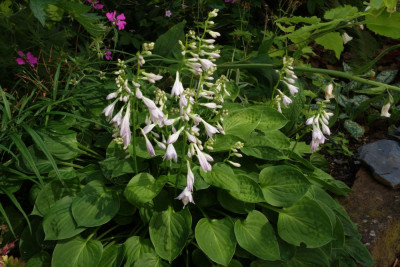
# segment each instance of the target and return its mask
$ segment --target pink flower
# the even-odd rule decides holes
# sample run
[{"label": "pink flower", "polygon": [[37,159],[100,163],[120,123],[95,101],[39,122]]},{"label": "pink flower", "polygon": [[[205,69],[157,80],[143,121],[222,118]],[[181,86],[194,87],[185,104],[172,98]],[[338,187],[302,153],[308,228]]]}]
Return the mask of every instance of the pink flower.
[{"label": "pink flower", "polygon": [[110,50],[109,51],[105,45],[104,49],[106,50],[104,51],[105,57],[106,60],[111,60],[112,58],[112,52]]},{"label": "pink flower", "polygon": [[21,51],[17,51],[18,55],[22,57],[16,59],[16,62],[20,65],[24,65],[26,63],[30,64],[31,67],[35,67],[33,66],[38,63],[38,59],[37,58],[33,56],[31,52],[27,52],[26,57],[25,54]]},{"label": "pink flower", "polygon": [[110,12],[106,13],[106,17],[107,17],[109,21],[113,22],[117,25],[119,30],[123,30],[124,29],[126,24],[127,24],[124,20],[126,19],[123,13],[117,16],[116,17],[116,12],[114,9],[114,12]]},{"label": "pink flower", "polygon": [[165,13],[166,18],[167,17],[170,17],[172,14],[173,13],[169,10],[168,9]]},{"label": "pink flower", "polygon": [[94,9],[101,9],[105,6],[102,4],[97,4],[100,2],[97,0],[88,0],[88,1]]}]

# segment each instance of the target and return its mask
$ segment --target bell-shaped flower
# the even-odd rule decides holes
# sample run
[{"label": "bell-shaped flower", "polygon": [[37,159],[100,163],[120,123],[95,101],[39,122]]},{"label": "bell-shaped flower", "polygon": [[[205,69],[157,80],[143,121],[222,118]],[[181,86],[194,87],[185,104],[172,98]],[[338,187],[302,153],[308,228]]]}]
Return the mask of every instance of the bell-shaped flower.
[{"label": "bell-shaped flower", "polygon": [[152,130],[155,126],[156,124],[153,123],[153,124],[146,125],[143,129],[142,132],[143,130],[144,134],[147,134],[152,131]]},{"label": "bell-shaped flower", "polygon": [[121,123],[120,134],[120,135],[123,139],[124,143],[124,148],[126,148],[129,146],[131,138],[130,122],[130,103],[128,103],[127,110]]},{"label": "bell-shaped flower", "polygon": [[106,98],[108,100],[110,100],[115,98],[119,95],[118,94],[117,92],[113,92],[113,93],[108,94]]},{"label": "bell-shaped flower", "polygon": [[354,38],[350,36],[349,36],[346,32],[342,34],[343,43],[345,44],[349,42]]},{"label": "bell-shaped flower", "polygon": [[167,149],[166,148],[166,145],[165,144],[161,142],[156,139],[154,139],[154,140],[159,148],[163,150]]},{"label": "bell-shaped flower", "polygon": [[205,71],[208,71],[208,69],[215,66],[215,64],[209,60],[207,59],[199,59],[202,66]]},{"label": "bell-shaped flower", "polygon": [[298,93],[298,87],[296,87],[296,86],[289,83],[285,81],[283,81],[287,86],[289,90],[291,95],[296,95],[294,94]]},{"label": "bell-shaped flower", "polygon": [[177,70],[176,75],[176,77],[175,82],[171,91],[171,96],[180,96],[184,90],[183,86],[179,79],[179,73]]},{"label": "bell-shaped flower", "polygon": [[329,83],[325,88],[325,99],[328,100],[335,97],[333,93],[333,90],[334,88],[332,83]]},{"label": "bell-shaped flower", "polygon": [[194,147],[196,151],[197,157],[199,160],[200,165],[203,170],[206,171],[211,171],[212,167],[207,160],[205,156],[202,151],[200,151],[199,147],[195,144],[193,144]]},{"label": "bell-shaped flower", "polygon": [[213,135],[217,133],[219,133],[218,129],[215,127],[211,125],[202,119],[203,124],[205,127],[207,136],[210,138],[212,138]]},{"label": "bell-shaped flower", "polygon": [[283,97],[282,101],[286,108],[290,103],[291,105],[292,101],[289,97],[288,97],[285,95],[283,95]]},{"label": "bell-shaped flower", "polygon": [[170,144],[171,144],[175,143],[179,137],[180,134],[184,128],[185,127],[181,127],[180,129],[171,135],[169,137],[167,141],[168,146]]},{"label": "bell-shaped flower", "polygon": [[218,32],[213,31],[209,30],[208,33],[214,38],[216,38],[220,36],[220,33]]},{"label": "bell-shaped flower", "polygon": [[389,117],[388,118],[392,115],[389,112],[389,110],[391,105],[389,101],[388,103],[383,106],[382,107],[381,112],[381,116],[385,117]]},{"label": "bell-shaped flower", "polygon": [[306,120],[306,125],[311,125],[312,124],[314,120],[314,116],[311,117]]},{"label": "bell-shaped flower", "polygon": [[124,108],[123,106],[120,110],[113,118],[113,119],[109,122],[117,124],[119,126],[121,125],[122,119],[122,113]]},{"label": "bell-shaped flower", "polygon": [[116,104],[118,100],[115,100],[115,101],[106,107],[102,112],[102,114],[103,112],[105,116],[111,118]]},{"label": "bell-shaped flower", "polygon": [[176,199],[181,200],[185,207],[189,202],[194,204],[194,202],[191,190],[189,190],[186,186],[185,188],[180,195],[179,194],[177,198],[176,196]]},{"label": "bell-shaped flower", "polygon": [[175,160],[173,161],[177,162],[178,157],[175,149],[173,145],[174,144],[169,144],[167,147],[166,153],[165,154],[163,158],[164,161],[166,159],[171,160]]},{"label": "bell-shaped flower", "polygon": [[146,144],[146,148],[149,153],[151,156],[155,156],[156,154],[154,150],[153,146],[149,140],[146,134],[143,130],[142,128],[141,131],[145,139]]},{"label": "bell-shaped flower", "polygon": [[191,170],[189,161],[187,161],[187,188],[191,191],[193,191],[194,177],[193,172]]}]

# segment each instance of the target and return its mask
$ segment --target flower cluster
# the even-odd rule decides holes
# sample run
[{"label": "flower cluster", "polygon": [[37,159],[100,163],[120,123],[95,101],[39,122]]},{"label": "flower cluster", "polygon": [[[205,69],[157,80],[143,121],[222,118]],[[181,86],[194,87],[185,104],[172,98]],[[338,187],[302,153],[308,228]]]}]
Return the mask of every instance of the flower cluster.
[{"label": "flower cluster", "polygon": [[32,67],[33,67],[38,63],[38,59],[37,58],[33,56],[31,52],[27,52],[26,56],[22,51],[19,51],[17,52],[20,57],[16,59],[16,62],[20,65],[28,64]]},{"label": "flower cluster", "polygon": [[125,20],[126,19],[123,13],[117,16],[116,13],[115,9],[113,12],[110,12],[106,13],[106,18],[107,16],[108,20],[114,23],[118,26],[118,30],[122,30],[124,29],[126,24],[127,24]]},{"label": "flower cluster", "polygon": [[104,50],[104,56],[106,60],[112,60],[112,53],[105,45]]},{"label": "flower cluster", "polygon": [[[311,151],[314,152],[318,148],[320,144],[324,144],[326,138],[323,134],[330,135],[330,130],[328,126],[330,117],[332,117],[334,113],[328,112],[327,112],[321,108],[319,114],[313,116],[307,119],[306,124],[307,125],[312,125],[313,128],[312,133]],[[321,130],[322,127],[322,132]]]},{"label": "flower cluster", "polygon": [[[228,79],[223,76],[215,81],[213,75],[216,69],[215,61],[219,56],[219,50],[216,50],[213,44],[219,33],[208,29],[215,24],[211,19],[217,15],[218,10],[213,10],[204,24],[204,34],[198,36],[193,30],[186,35],[185,43],[180,42],[182,50],[182,62],[175,74],[175,81],[169,94],[158,88],[154,91],[154,100],[149,95],[144,95],[140,89],[145,84],[142,80],[153,84],[162,79],[161,75],[148,72],[141,68],[145,63],[144,56],[151,54],[154,44],[144,44],[141,52],[137,54],[138,71],[132,82],[130,82],[125,71],[125,64],[119,62],[120,68],[115,74],[119,76],[116,78],[117,90],[106,97],[110,100],[116,100],[104,109],[103,113],[110,118],[115,127],[115,137],[120,137],[125,149],[131,144],[130,113],[139,111],[134,109],[136,102],[148,115],[143,126],[137,128],[143,136],[149,154],[154,157],[156,153],[153,145],[156,144],[163,151],[163,160],[178,162],[179,158],[187,161],[187,186],[177,198],[182,200],[185,205],[190,202],[194,203],[192,195],[194,178],[189,161],[193,161],[193,156],[197,157],[200,167],[205,171],[211,171],[213,159],[207,151],[212,151],[213,136],[218,133],[225,134],[220,122],[225,114],[221,110],[225,95],[229,95],[225,83]],[[175,146],[179,139],[187,149],[184,154],[178,156]],[[191,82],[186,89],[183,85],[184,73],[193,75]],[[124,104],[115,116],[113,112],[118,101]],[[213,117],[213,125],[204,118]],[[205,34],[209,34],[212,38],[204,39]],[[205,141],[200,139],[205,135],[209,139]],[[135,124],[133,133],[135,134]]]},{"label": "flower cluster", "polygon": [[[287,86],[291,95],[293,96],[298,92],[298,88],[295,84],[297,78],[298,78],[293,71],[293,64],[294,60],[293,58],[289,58],[283,57],[283,66],[281,70],[276,72],[280,73],[279,74],[279,79],[283,84]],[[285,107],[292,103],[292,100],[280,90],[278,89],[278,93],[275,97],[275,101],[277,106],[277,110],[282,113],[281,104],[282,102]]]},{"label": "flower cluster", "polygon": [[105,6],[103,4],[99,4],[99,1],[97,0],[88,0],[89,4],[95,9],[101,9]]}]

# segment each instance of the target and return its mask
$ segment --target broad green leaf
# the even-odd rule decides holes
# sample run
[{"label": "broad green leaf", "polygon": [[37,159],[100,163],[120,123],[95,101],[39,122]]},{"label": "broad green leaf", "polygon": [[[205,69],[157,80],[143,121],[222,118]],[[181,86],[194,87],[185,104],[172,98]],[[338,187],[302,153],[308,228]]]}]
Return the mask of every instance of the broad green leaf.
[{"label": "broad green leaf", "polygon": [[344,49],[343,40],[339,32],[330,32],[320,37],[315,39],[316,43],[321,45],[326,49],[335,51],[335,55],[337,59],[340,59],[341,54]]},{"label": "broad green leaf", "polygon": [[109,244],[104,248],[101,259],[98,266],[96,267],[117,267],[121,266],[124,254],[123,253],[123,246],[120,244]]},{"label": "broad green leaf", "polygon": [[140,173],[132,178],[127,185],[124,191],[124,195],[129,202],[134,205],[139,207],[151,201],[155,197],[156,197],[163,187],[166,182],[168,178],[165,176],[159,177],[158,179],[154,179],[152,175],[148,173]]},{"label": "broad green leaf", "polygon": [[308,175],[308,179],[321,185],[328,190],[337,195],[341,195],[345,196],[348,192],[352,192],[352,191],[347,185],[340,181],[333,178],[332,176],[318,168],[314,168],[313,173]]},{"label": "broad green leaf", "polygon": [[400,13],[398,12],[391,13],[385,12],[378,12],[380,13],[370,14],[366,15],[366,24],[369,29],[377,34],[396,39],[400,38]]},{"label": "broad green leaf", "polygon": [[223,124],[225,133],[228,134],[243,138],[249,134],[257,127],[260,122],[261,118],[261,114],[255,110],[247,108],[243,108],[242,110],[237,110],[232,112],[230,111],[229,115],[224,118]]},{"label": "broad green leaf", "polygon": [[355,7],[348,5],[343,5],[345,6],[340,6],[336,8],[332,9],[329,10],[325,12],[324,17],[327,20],[342,19],[342,20],[353,16],[358,12],[357,7]]},{"label": "broad green leaf", "polygon": [[178,40],[184,41],[184,29],[186,22],[187,21],[182,21],[171,28],[165,33],[158,37],[158,38],[155,43],[155,47],[154,48],[153,53],[164,57],[168,57],[173,53],[181,49]]},{"label": "broad green leaf", "polygon": [[70,238],[80,233],[86,229],[82,227],[78,227],[72,216],[70,208],[74,197],[66,196],[55,203],[50,209],[48,213],[44,216],[43,223],[43,227],[45,234],[45,240],[57,240]]},{"label": "broad green leaf", "polygon": [[361,241],[357,239],[352,237],[348,237],[345,241],[345,250],[359,263],[364,266],[369,266],[373,265],[374,261],[371,257],[371,256],[369,252]]},{"label": "broad green leaf", "polygon": [[384,3],[387,9],[387,12],[392,13],[396,11],[396,8],[398,0],[384,0]]},{"label": "broad green leaf", "polygon": [[162,261],[159,257],[153,254],[144,254],[143,257],[134,263],[133,267],[166,267],[171,266],[166,263],[167,262]]},{"label": "broad green leaf", "polygon": [[66,196],[74,196],[80,189],[79,179],[71,179],[65,181],[65,188],[59,180],[55,180],[47,184],[42,188],[37,197],[35,203],[34,210],[32,214],[41,216],[45,216],[50,209],[55,203],[58,200]]},{"label": "broad green leaf", "polygon": [[220,188],[225,189],[229,191],[239,192],[240,190],[239,185],[240,187],[240,182],[238,177],[236,176],[231,167],[223,163],[218,163],[214,165],[211,171],[207,172],[203,176],[203,177],[208,184],[213,185]]},{"label": "broad green leaf", "polygon": [[71,210],[74,218],[78,226],[83,226],[90,227],[99,226],[106,223],[112,219],[117,213],[119,209],[119,199],[118,195],[116,191],[110,188],[106,188],[100,181],[94,180],[86,185],[83,189],[75,198],[72,203]]},{"label": "broad green leaf", "polygon": [[265,160],[273,161],[277,161],[288,158],[279,150],[271,147],[263,146],[265,147],[248,147],[244,146],[241,150],[245,155],[249,156],[253,156],[253,157]]},{"label": "broad green leaf", "polygon": [[78,143],[76,138],[77,132],[70,130],[63,130],[65,131],[55,133],[51,133],[42,131],[41,134],[45,145],[48,151],[56,158],[60,160],[70,160],[76,158],[78,155]]},{"label": "broad green leaf", "polygon": [[45,9],[46,10],[48,4],[52,2],[51,0],[31,0],[29,1],[30,7],[34,15],[39,21],[42,25],[43,26],[45,25],[46,15]]},{"label": "broad green leaf", "polygon": [[281,22],[288,24],[296,24],[301,23],[312,24],[316,24],[320,22],[320,20],[318,17],[314,16],[310,17],[292,16],[288,17],[284,17],[280,18],[276,21]]},{"label": "broad green leaf", "polygon": [[329,262],[329,258],[327,256],[322,250],[318,248],[312,249],[301,247],[300,247],[296,249],[296,252],[293,258],[288,262],[286,266],[289,267],[311,267],[309,266],[318,267],[324,267],[331,266]]},{"label": "broad green leaf", "polygon": [[225,209],[238,214],[247,214],[247,213],[255,208],[255,205],[252,203],[248,203],[238,200],[233,197],[225,190],[220,189],[217,193],[217,197],[218,201],[224,209]]},{"label": "broad green leaf", "polygon": [[260,185],[264,195],[266,202],[272,205],[277,206],[281,206],[286,207],[291,205],[303,197],[307,191],[310,185],[310,183],[301,172],[296,169],[295,168],[283,165],[278,166],[273,166],[265,168],[260,172]]},{"label": "broad green leaf", "polygon": [[240,91],[240,90],[237,84],[233,81],[228,81],[230,82],[226,82],[225,85],[226,86],[225,89],[229,94],[231,96],[227,96],[228,99],[235,100],[238,95]]},{"label": "broad green leaf", "polygon": [[149,253],[155,254],[155,251],[149,239],[144,239],[138,236],[132,236],[125,241],[124,246],[124,250],[125,256],[127,259],[127,263],[126,261],[125,267],[130,267],[136,261],[144,255],[144,254]]},{"label": "broad green leaf", "polygon": [[345,129],[350,133],[352,137],[358,140],[360,138],[364,135],[365,131],[364,127],[359,125],[359,124],[351,120],[346,120],[343,125],[344,125]]},{"label": "broad green leaf", "polygon": [[222,135],[223,134],[219,134],[212,138],[216,139],[214,141],[213,148],[213,152],[229,151],[238,141],[244,142],[243,140],[233,135],[228,134]]},{"label": "broad green leaf", "polygon": [[39,253],[34,255],[32,258],[30,258],[24,267],[46,267],[51,266],[51,257],[48,252],[43,251]]},{"label": "broad green leaf", "polygon": [[198,244],[200,248],[210,259],[219,264],[226,266],[229,264],[235,252],[236,242],[234,231],[234,225],[231,218],[227,217],[222,219],[211,219],[204,218],[199,221],[196,226],[195,231],[195,237]]},{"label": "broad green leaf", "polygon": [[78,236],[78,237],[64,241],[59,241],[55,247],[52,258],[52,266],[63,267],[97,267],[98,263],[100,262],[103,249],[102,245],[100,241],[90,240],[86,240]]},{"label": "broad green leaf", "polygon": [[266,134],[252,133],[246,137],[244,143],[246,148],[247,147],[260,147],[264,146],[271,147],[279,149],[283,148],[287,148],[290,146],[290,142],[288,138],[283,133],[278,130],[272,130],[265,133]]},{"label": "broad green leaf", "polygon": [[96,37],[100,37],[105,33],[106,33],[107,28],[106,27],[103,23],[100,23],[100,17],[93,13],[82,13],[80,14],[76,14],[75,17],[78,22],[82,25],[89,34],[96,38]]},{"label": "broad green leaf", "polygon": [[303,243],[309,248],[315,248],[323,246],[332,240],[332,226],[328,216],[318,203],[313,200],[306,198],[304,198],[287,208],[283,208],[279,214],[278,223],[278,232],[280,237],[288,243],[298,246]]},{"label": "broad green leaf", "polygon": [[229,194],[235,198],[242,201],[250,203],[257,203],[265,201],[262,190],[261,189],[259,184],[250,178],[248,176],[239,174],[240,175],[237,175],[239,182],[239,191],[230,191]]},{"label": "broad green leaf", "polygon": [[260,113],[261,116],[259,124],[257,125],[257,129],[265,133],[269,132],[270,131],[278,130],[285,126],[288,121],[281,113],[274,109],[266,106],[264,105],[252,105],[249,109],[255,110]]},{"label": "broad green leaf", "polygon": [[155,248],[156,253],[162,258],[171,262],[180,254],[186,243],[190,233],[191,228],[192,218],[189,209],[184,209],[176,213],[170,206],[166,211],[154,213],[150,221],[149,228],[150,238]]},{"label": "broad green leaf", "polygon": [[240,246],[246,250],[259,258],[266,260],[276,260],[280,259],[279,246],[273,229],[265,215],[258,211],[254,210],[249,213],[247,217],[244,221],[240,220],[236,221],[234,229],[236,238]]}]

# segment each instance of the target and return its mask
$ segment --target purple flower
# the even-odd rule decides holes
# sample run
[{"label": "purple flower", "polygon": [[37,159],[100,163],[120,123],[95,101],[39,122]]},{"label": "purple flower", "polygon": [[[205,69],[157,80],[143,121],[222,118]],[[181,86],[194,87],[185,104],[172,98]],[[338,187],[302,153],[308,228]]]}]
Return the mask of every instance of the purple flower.
[{"label": "purple flower", "polygon": [[110,50],[109,51],[105,45],[104,49],[106,50],[104,51],[105,57],[106,60],[111,60],[112,58],[112,52]]},{"label": "purple flower", "polygon": [[194,202],[193,198],[192,193],[188,188],[189,187],[185,187],[185,188],[182,192],[177,198],[176,196],[176,199],[181,200],[182,200],[182,201],[184,205],[184,208],[189,202],[194,204]]},{"label": "purple flower", "polygon": [[114,12],[110,12],[106,13],[106,17],[107,17],[109,21],[113,22],[117,25],[119,30],[123,30],[124,29],[126,24],[127,24],[124,20],[126,19],[123,13],[117,16],[116,17],[116,12],[114,9]]},{"label": "purple flower", "polygon": [[33,67],[38,63],[38,59],[37,58],[33,56],[31,52],[27,52],[26,57],[25,54],[21,51],[17,51],[18,55],[22,57],[16,59],[16,62],[20,65],[24,65],[25,63],[30,64],[31,67]]},{"label": "purple flower", "polygon": [[169,10],[166,10],[165,15],[166,17],[170,17],[172,14],[173,13]]},{"label": "purple flower", "polygon": [[173,145],[174,144],[169,144],[167,147],[166,153],[165,154],[163,158],[164,161],[167,157],[168,160],[175,160],[173,161],[177,162],[178,158],[176,151]]},{"label": "purple flower", "polygon": [[100,2],[97,0],[88,0],[88,1],[94,9],[101,9],[105,6],[102,4],[97,4]]}]

